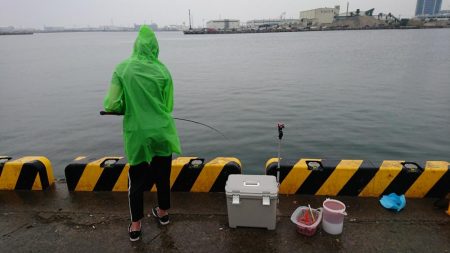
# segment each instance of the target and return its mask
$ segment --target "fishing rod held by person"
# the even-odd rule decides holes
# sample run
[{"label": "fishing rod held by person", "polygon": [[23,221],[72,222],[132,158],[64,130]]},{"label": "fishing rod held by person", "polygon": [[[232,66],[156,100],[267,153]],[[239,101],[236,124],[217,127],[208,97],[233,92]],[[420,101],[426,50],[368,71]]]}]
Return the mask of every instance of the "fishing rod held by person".
[{"label": "fishing rod held by person", "polygon": [[[226,139],[228,139],[227,136],[217,129],[213,127],[203,123],[196,121],[182,118],[174,117],[173,118],[173,119],[183,121],[189,122],[207,127],[214,131],[218,133],[223,137]],[[123,113],[113,112],[100,111],[100,115],[110,115],[121,116],[125,115]]]}]

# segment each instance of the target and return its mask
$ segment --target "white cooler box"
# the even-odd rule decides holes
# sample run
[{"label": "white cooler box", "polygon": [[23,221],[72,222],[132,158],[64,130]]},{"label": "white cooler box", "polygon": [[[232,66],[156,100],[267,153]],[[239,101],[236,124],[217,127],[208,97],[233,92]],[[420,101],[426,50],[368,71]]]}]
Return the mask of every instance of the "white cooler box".
[{"label": "white cooler box", "polygon": [[232,228],[236,228],[237,226],[248,227],[259,227],[266,228],[270,230],[274,230],[276,226],[276,213],[278,198],[278,187],[275,176],[259,175],[251,175],[231,174],[228,178],[225,188],[227,200],[227,205],[229,226]]}]

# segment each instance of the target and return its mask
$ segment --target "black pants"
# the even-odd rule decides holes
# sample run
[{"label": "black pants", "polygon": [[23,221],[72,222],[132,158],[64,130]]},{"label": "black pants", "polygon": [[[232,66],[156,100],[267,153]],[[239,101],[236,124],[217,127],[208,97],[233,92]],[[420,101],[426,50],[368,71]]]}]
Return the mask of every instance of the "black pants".
[{"label": "black pants", "polygon": [[158,205],[160,209],[166,210],[170,208],[170,177],[172,156],[162,157],[154,156],[150,164],[146,163],[142,163],[138,165],[130,166],[128,178],[129,178],[129,188],[128,192],[131,217],[132,221],[134,222],[138,221],[144,217],[144,210],[143,199],[144,191],[149,191],[155,182],[156,184],[158,201]]}]

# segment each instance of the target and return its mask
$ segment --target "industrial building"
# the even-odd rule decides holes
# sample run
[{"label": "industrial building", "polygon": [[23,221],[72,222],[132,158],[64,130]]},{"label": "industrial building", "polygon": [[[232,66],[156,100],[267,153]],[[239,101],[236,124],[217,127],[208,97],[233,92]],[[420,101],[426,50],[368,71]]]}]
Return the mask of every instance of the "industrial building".
[{"label": "industrial building", "polygon": [[339,13],[341,14],[335,16],[335,20],[337,19],[341,19],[346,17],[359,16],[373,16],[374,11],[375,9],[373,8],[366,11],[362,11],[359,9],[354,10],[356,11],[350,11],[350,13],[347,9],[347,12],[343,13]]},{"label": "industrial building", "polygon": [[277,27],[298,27],[300,23],[300,19],[260,19],[256,20],[251,20],[247,21],[246,26],[251,29],[261,29]]},{"label": "industrial building", "polygon": [[330,24],[333,22],[335,16],[339,15],[340,10],[340,6],[338,5],[333,8],[319,8],[300,12],[300,18],[304,23],[306,19],[307,20],[313,24],[317,25]]},{"label": "industrial building", "polygon": [[15,30],[16,29],[12,26],[7,26],[9,27],[0,27],[0,32],[11,32]]},{"label": "industrial building", "polygon": [[442,3],[442,0],[417,0],[416,10],[415,12],[415,16],[419,16],[434,15],[438,14],[440,12]]},{"label": "industrial building", "polygon": [[212,20],[207,22],[207,27],[208,29],[223,30],[229,30],[238,29],[240,26],[240,22],[239,20],[229,19],[224,19],[220,20]]},{"label": "industrial building", "polygon": [[[158,26],[156,23],[153,23],[146,25],[149,26],[152,30],[157,31],[158,29],[159,31]],[[142,24],[134,24],[134,30],[139,31],[140,28]]]},{"label": "industrial building", "polygon": [[65,29],[65,27],[59,26],[44,26],[44,31],[48,32],[59,31],[64,31]]},{"label": "industrial building", "polygon": [[415,17],[415,19],[422,20],[445,20],[450,21],[450,10],[442,10],[438,13],[433,15],[420,15]]}]

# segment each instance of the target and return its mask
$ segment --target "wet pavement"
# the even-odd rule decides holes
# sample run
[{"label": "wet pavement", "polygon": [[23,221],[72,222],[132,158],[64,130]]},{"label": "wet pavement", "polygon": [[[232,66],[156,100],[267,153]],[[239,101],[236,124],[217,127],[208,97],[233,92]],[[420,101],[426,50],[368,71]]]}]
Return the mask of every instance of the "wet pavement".
[{"label": "wet pavement", "polygon": [[[137,242],[129,242],[127,231],[129,220],[127,193],[95,192],[84,192],[68,193],[64,184],[58,183],[53,191],[38,192],[0,191],[0,252],[171,252],[357,252],[450,252],[450,218],[444,210],[435,208],[433,204],[436,199],[407,199],[406,208],[397,214],[383,209],[376,198],[335,197],[347,205],[348,216],[345,218],[343,234],[337,236],[329,235],[319,227],[313,238],[297,234],[295,225],[291,223],[290,216],[297,206],[310,204],[314,207],[320,207],[325,198],[324,196],[281,195],[277,213],[277,229],[272,231],[259,228],[242,228],[232,229],[228,227],[225,193],[172,193],[171,224],[162,227],[151,217],[144,218],[142,240]],[[146,193],[146,212],[154,205],[157,196],[153,193]]]}]

